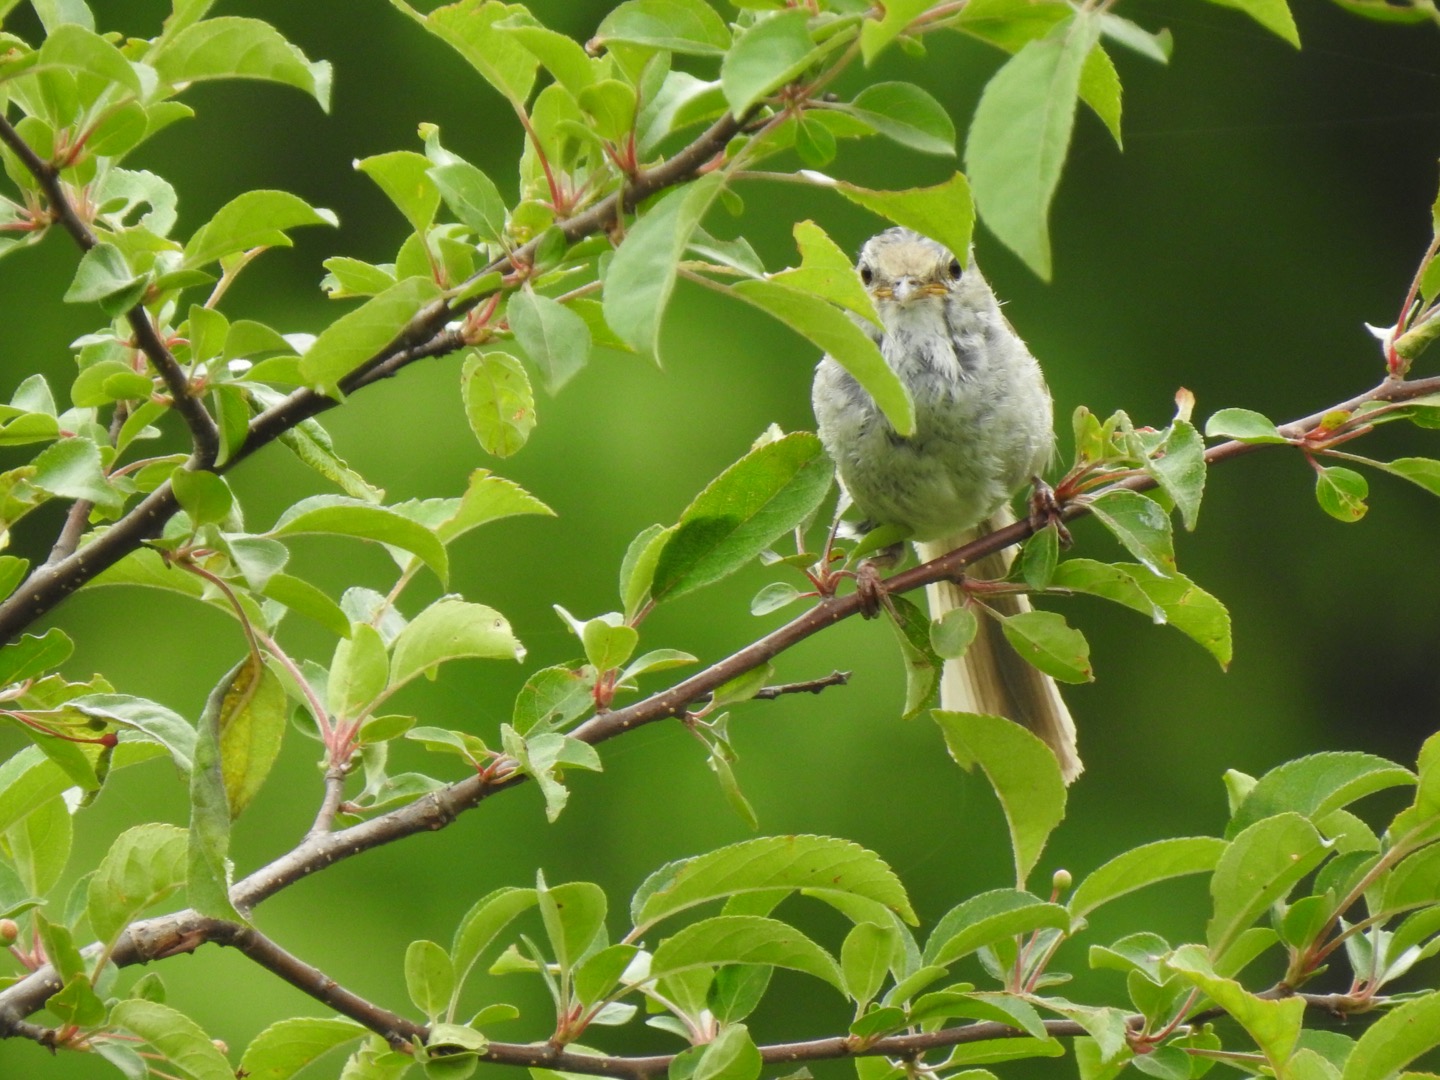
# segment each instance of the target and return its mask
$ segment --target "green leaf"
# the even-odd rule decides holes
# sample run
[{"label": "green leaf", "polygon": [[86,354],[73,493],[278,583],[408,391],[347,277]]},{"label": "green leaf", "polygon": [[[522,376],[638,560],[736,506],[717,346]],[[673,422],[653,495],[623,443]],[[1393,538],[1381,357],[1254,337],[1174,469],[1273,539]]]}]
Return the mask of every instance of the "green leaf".
[{"label": "green leaf", "polygon": [[1114,489],[1095,498],[1087,503],[1095,517],[1106,526],[1122,545],[1154,574],[1167,577],[1175,571],[1172,530],[1170,520],[1164,509],[1152,499],[1138,493],[1124,489]]},{"label": "green leaf", "polygon": [[60,440],[43,451],[30,463],[33,470],[28,480],[36,487],[53,496],[72,499],[86,499],[104,505],[117,505],[119,496],[109,485],[103,467],[99,450],[95,443],[87,438],[76,436]]},{"label": "green leaf", "polygon": [[258,1033],[245,1050],[236,1073],[254,1080],[286,1080],[328,1052],[349,1041],[366,1036],[369,1031],[356,1022],[345,1018],[294,1017],[276,1022]]},{"label": "green leaf", "polygon": [[94,718],[104,720],[134,732],[145,741],[166,748],[177,768],[184,772],[191,770],[196,748],[197,737],[194,728],[175,712],[152,701],[129,695],[105,693],[94,693],[71,698],[66,705]]},{"label": "green leaf", "polygon": [[814,835],[759,838],[731,845],[710,853],[670,863],[650,875],[639,887],[631,901],[631,916],[638,931],[674,914],[716,899],[768,892],[802,890],[819,897],[856,897],[891,910],[913,925],[917,920],[899,879],[876,854],[848,841]]},{"label": "green leaf", "polygon": [[1024,45],[987,84],[974,115],[967,140],[965,162],[981,214],[997,236],[1045,281],[1051,277],[1051,255],[1047,221],[1049,206],[1057,186],[1069,144],[1083,67],[1099,36],[1099,23],[1087,10],[1057,24],[1048,34]]},{"label": "green leaf", "polygon": [[1184,420],[1176,420],[1161,445],[1148,461],[1147,470],[1174,502],[1181,514],[1182,522],[1187,530],[1193,530],[1196,525],[1206,477],[1203,440],[1194,427]]},{"label": "green leaf", "polygon": [[597,64],[574,39],[545,27],[521,24],[511,19],[497,27],[519,42],[571,94],[577,96],[595,81]]},{"label": "green leaf", "polygon": [[942,662],[932,643],[932,623],[927,614],[906,598],[893,594],[886,608],[905,665],[906,693],[901,719],[909,720],[919,715],[932,701],[941,676]]},{"label": "green leaf", "polygon": [[[683,1076],[687,1080],[757,1080],[764,1067],[763,1058],[744,1024],[732,1023],[723,1026],[719,1034],[709,1042],[685,1052],[672,1065],[671,1076],[678,1080]],[[685,1060],[693,1056],[693,1063]]]},{"label": "green leaf", "polygon": [[527,286],[509,294],[506,313],[517,343],[540,370],[547,390],[554,395],[588,362],[592,344],[589,327],[579,314],[550,297],[536,294]]},{"label": "green leaf", "polygon": [[690,240],[719,191],[724,178],[714,173],[667,193],[636,221],[611,259],[604,278],[603,313],[606,322],[623,341],[644,356],[657,357],[661,317],[673,291],[679,262]]},{"label": "green leaf", "polygon": [[1026,541],[1023,549],[1021,563],[1023,580],[1033,589],[1041,590],[1049,586],[1054,579],[1059,557],[1059,529],[1053,525],[1048,525],[1035,533]]},{"label": "green leaf", "polygon": [[323,109],[328,111],[332,69],[328,61],[311,62],[272,26],[258,19],[229,16],[209,19],[189,26],[168,40],[147,59],[168,84],[177,85],[223,78],[244,78],[274,81],[295,87],[313,96]]},{"label": "green leaf", "polygon": [[635,89],[619,79],[603,79],[584,89],[578,96],[578,104],[592,124],[592,130],[602,138],[613,143],[622,143],[635,127],[637,102]]},{"label": "green leaf", "polygon": [[100,303],[108,315],[117,315],[138,303],[142,297],[147,284],[146,277],[133,272],[120,249],[111,244],[102,242],[97,244],[85,253],[78,264],[75,275],[62,300],[69,303]]},{"label": "green leaf", "polygon": [[141,999],[133,998],[118,1002],[112,1010],[109,1019],[110,1024],[130,1032],[154,1047],[165,1061],[166,1067],[181,1070],[187,1080],[234,1080],[234,1071],[216,1045],[192,1019],[168,1005]]},{"label": "green leaf", "polygon": [[1209,438],[1231,438],[1244,443],[1265,444],[1283,444],[1289,441],[1279,432],[1275,424],[1262,414],[1249,409],[1237,408],[1225,408],[1214,413],[1205,424],[1205,435]]},{"label": "green leaf", "polygon": [[1075,890],[1067,905],[1073,917],[1082,917],[1118,897],[1163,880],[1213,870],[1228,846],[1224,840],[1211,837],[1182,837],[1152,842],[1123,853],[1113,858],[1087,876]]},{"label": "green leaf", "polygon": [[615,42],[696,55],[721,55],[730,48],[731,38],[723,20],[704,0],[628,0],[615,8],[602,20],[593,40],[607,47]]},{"label": "green leaf", "polygon": [[1165,620],[1198,643],[1214,656],[1223,668],[1228,668],[1233,653],[1230,618],[1227,610],[1219,600],[1176,571],[1162,577],[1140,564],[1116,564],[1117,568],[1129,575],[1149,599],[1150,603],[1162,610]]},{"label": "green leaf", "polygon": [[353,166],[373,180],[419,234],[424,235],[433,221],[441,198],[439,189],[429,173],[433,163],[424,155],[413,151],[394,151],[356,160]]},{"label": "green leaf", "polygon": [[641,531],[629,545],[621,564],[619,583],[619,592],[626,620],[632,620],[648,600],[656,566],[663,550],[676,528],[654,524]]},{"label": "green leaf", "polygon": [[957,660],[963,655],[978,633],[980,621],[969,607],[957,607],[948,611],[939,619],[931,623],[929,631],[930,644],[937,656],[947,660]]},{"label": "green leaf", "polygon": [[846,989],[849,995],[861,1008],[875,997],[883,983],[895,958],[899,942],[899,932],[893,923],[884,925],[868,922],[854,924],[844,940],[841,951],[841,965]]},{"label": "green leaf", "polygon": [[480,444],[486,451],[499,457],[509,457],[523,447],[536,423],[534,399],[529,380],[520,361],[509,353],[470,351],[466,357],[461,371],[461,385],[467,419]]},{"label": "green leaf", "polygon": [[322,279],[321,286],[332,299],[341,299],[376,296],[397,282],[392,271],[360,260],[336,255],[322,262],[329,273]]},{"label": "green leaf", "polygon": [[427,175],[458,220],[486,242],[499,243],[505,236],[506,210],[504,202],[496,186],[484,172],[468,162],[458,160],[431,167]]},{"label": "green leaf", "polygon": [[279,753],[289,714],[289,704],[284,687],[277,676],[253,654],[236,666],[222,682],[224,693],[218,717],[222,777],[231,817],[236,817],[246,808],[264,782]]},{"label": "green leaf", "polygon": [[935,240],[954,253],[968,252],[975,218],[970,186],[964,175],[957,172],[948,180],[936,186],[895,191],[874,190],[812,174],[806,174],[816,182],[833,188],[847,199],[894,223],[914,230]]},{"label": "green leaf", "polygon": [[572,968],[590,947],[597,937],[603,935],[607,904],[605,893],[598,885],[588,882],[570,882],[550,888],[537,887],[538,905],[557,964],[564,970]]},{"label": "green leaf", "polygon": [[266,536],[277,537],[310,534],[342,535],[391,545],[410,552],[427,564],[443,582],[448,574],[448,560],[444,546],[434,531],[390,509],[341,495],[320,495],[304,499],[289,508]]},{"label": "green leaf", "polygon": [[1384,471],[1409,480],[1433,494],[1440,495],[1440,462],[1433,459],[1414,457],[1408,457],[1381,464]]},{"label": "green leaf", "polygon": [[1259,820],[1289,811],[1299,813],[1313,822],[1374,792],[1416,782],[1415,775],[1406,769],[1378,756],[1357,752],[1323,752],[1287,762],[1267,772],[1250,790],[1232,816],[1226,835],[1233,837]]},{"label": "green leaf", "polygon": [[449,597],[443,597],[423,611],[404,628],[395,640],[390,673],[390,686],[399,686],[449,660],[461,658],[522,660],[526,651],[515,637],[507,620],[492,608]]},{"label": "green leaf", "polygon": [[1199,945],[1185,945],[1166,960],[1166,966],[1200,989],[1239,1023],[1254,1040],[1277,1075],[1285,1075],[1284,1066],[1298,1044],[1306,1004],[1298,997],[1277,1000],[1263,999],[1248,992],[1237,982],[1218,976]]},{"label": "green leaf", "polygon": [[859,118],[893,141],[920,152],[952,156],[956,153],[956,134],[953,122],[944,108],[933,96],[915,84],[900,82],[883,82],[869,85],[847,105],[838,106],[845,112]]},{"label": "green leaf", "polygon": [[1301,47],[1298,32],[1286,0],[1211,0],[1212,3],[1242,11],[1249,15],[1262,26],[1276,34],[1296,48]]},{"label": "green leaf", "polygon": [[193,765],[190,774],[190,817],[186,882],[188,903],[203,915],[243,924],[245,920],[234,907],[229,897],[233,866],[228,858],[231,825],[234,815],[229,804],[222,753],[222,723],[227,707],[232,701],[232,672],[211,691],[198,723]]},{"label": "green leaf", "polygon": [[650,594],[656,601],[672,599],[733,574],[813,513],[830,488],[832,468],[817,437],[807,433],[793,433],[759,446],[716,478],[682,513],[678,526],[660,554]]},{"label": "green leaf", "polygon": [[756,916],[731,916],[721,915],[690,924],[660,943],[651,959],[651,977],[658,978],[697,967],[730,964],[762,964],[799,971],[814,976],[844,992],[843,976],[833,957],[794,927],[773,919]]},{"label": "green leaf", "polygon": [[[468,532],[485,524],[511,516],[526,515],[554,516],[554,511],[512,481],[493,475],[488,469],[476,469],[471,473],[465,493],[458,499],[427,500],[415,506],[427,511],[419,517],[428,524],[432,520],[428,512],[434,511],[434,530],[444,544],[448,544]],[[401,504],[409,513],[413,504]]]},{"label": "green leaf", "polygon": [[891,0],[880,9],[883,14],[878,20],[867,20],[862,24],[860,37],[862,54],[865,63],[868,67],[880,52],[907,28],[913,20],[931,6],[931,0]]},{"label": "green leaf", "polygon": [[773,275],[771,280],[817,295],[865,318],[879,328],[882,324],[871,299],[857,275],[852,261],[814,221],[805,220],[794,225],[793,234],[802,257],[802,267],[784,270]]},{"label": "green leaf", "polygon": [[25,634],[18,640],[0,647],[0,688],[40,676],[62,664],[74,652],[74,644],[71,638],[58,628],[52,627],[42,635]]},{"label": "green leaf", "polygon": [[106,82],[117,84],[136,96],[141,96],[142,90],[137,71],[117,48],[89,28],[73,23],[58,25],[49,33],[39,51],[37,64],[41,67],[64,67],[96,76]]},{"label": "green leaf", "polygon": [[1320,506],[1326,513],[1340,521],[1349,523],[1357,521],[1369,511],[1365,500],[1368,495],[1368,482],[1362,474],[1344,467],[1331,466],[1317,468],[1315,495]]},{"label": "green leaf", "polygon": [[170,479],[171,486],[180,504],[197,527],[204,524],[224,522],[234,508],[234,497],[226,480],[213,472],[179,467],[172,472]]},{"label": "green leaf", "polygon": [[[29,907],[54,889],[64,872],[71,853],[74,833],[70,809],[64,797],[55,797],[46,801],[5,832],[8,863],[0,872],[0,908],[9,919],[15,916],[17,906]],[[12,883],[12,874],[19,879]]]},{"label": "green leaf", "polygon": [[458,996],[469,973],[481,955],[513,920],[537,904],[539,896],[534,888],[502,887],[489,893],[476,902],[458,924],[451,949],[451,955],[457,975],[455,992]]},{"label": "green leaf", "polygon": [[495,26],[503,20],[532,21],[524,5],[499,3],[495,0],[463,0],[438,8],[422,18],[400,0],[391,1],[416,18],[429,30],[456,49],[490,84],[515,105],[520,106],[528,96],[533,85],[537,66],[534,56],[507,32]]},{"label": "green leaf", "polygon": [[751,107],[772,92],[799,75],[808,66],[814,45],[808,29],[808,13],[802,10],[789,10],[763,18],[748,29],[726,53],[721,66],[721,86],[732,113],[737,119],[746,114]]},{"label": "green leaf", "polygon": [[915,428],[914,404],[905,385],[885,360],[874,340],[846,314],[825,300],[776,281],[747,280],[735,283],[730,290],[735,295],[780,320],[826,352],[851,374],[871,396],[899,435],[913,435]]},{"label": "green leaf", "polygon": [[1043,742],[1023,727],[998,716],[938,711],[934,713],[952,757],[967,771],[978,763],[998,795],[1009,826],[1018,887],[1023,888],[1049,837],[1064,815],[1067,792],[1054,754]]},{"label": "green leaf", "polygon": [[243,193],[220,208],[209,222],[196,231],[186,246],[183,267],[200,267],[232,254],[258,247],[292,246],[286,230],[307,225],[338,226],[338,220],[332,211],[312,207],[298,196],[279,190],[254,190]]},{"label": "green leaf", "polygon": [[302,357],[300,371],[307,382],[334,396],[342,378],[390,345],[421,309],[439,297],[440,289],[430,277],[410,277],[401,281],[330,324],[318,337]]},{"label": "green leaf", "polygon": [[351,720],[358,718],[383,694],[388,685],[389,661],[385,642],[376,628],[368,623],[354,623],[349,634],[337,643],[326,684],[326,704],[329,712],[337,718]]},{"label": "green leaf", "polygon": [[1088,643],[1081,632],[1069,626],[1063,616],[1053,612],[1033,610],[1002,618],[1001,626],[1006,638],[1023,659],[1055,679],[1069,683],[1093,682]]},{"label": "green leaf", "polygon": [[1396,1006],[1374,1023],[1359,1039],[1344,1065],[1342,1080],[1385,1080],[1440,1043],[1440,992],[1431,992]]},{"label": "green leaf", "polygon": [[923,953],[924,963],[947,966],[987,945],[1042,929],[1068,930],[1071,924],[1070,913],[1060,905],[1044,902],[1029,893],[1017,890],[999,889],[979,894],[951,909],[936,925]]},{"label": "green leaf", "polygon": [[185,830],[169,824],[147,824],[129,828],[116,839],[89,880],[87,913],[92,932],[107,947],[112,946],[121,932],[143,911],[167,898],[185,884],[188,835]]},{"label": "green leaf", "polygon": [[432,941],[422,939],[411,942],[406,951],[404,967],[407,990],[413,1004],[433,1023],[441,1016],[448,1004],[455,989],[455,971],[449,956],[442,947]]},{"label": "green leaf", "polygon": [[1218,966],[1223,963],[1224,952],[1277,901],[1283,899],[1294,885],[1322,861],[1330,849],[1311,823],[1300,815],[1289,811],[1257,822],[1236,835],[1216,866],[1210,886],[1214,912],[1207,925],[1207,944]]}]

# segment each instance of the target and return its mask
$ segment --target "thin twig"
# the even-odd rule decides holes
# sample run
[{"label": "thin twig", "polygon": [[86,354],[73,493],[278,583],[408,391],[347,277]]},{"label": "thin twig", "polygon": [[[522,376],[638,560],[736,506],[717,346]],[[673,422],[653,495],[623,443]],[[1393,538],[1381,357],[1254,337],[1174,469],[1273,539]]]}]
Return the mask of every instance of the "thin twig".
[{"label": "thin twig", "polygon": [[[197,468],[207,468],[215,462],[219,449],[219,433],[214,421],[199,400],[193,396],[185,373],[159,335],[142,301],[125,313],[138,347],[144,352],[169,389],[174,405],[191,431]],[[87,224],[78,214],[60,179],[60,171],[37,155],[4,116],[0,113],[0,138],[15,154],[40,185],[45,194],[52,216],[61,223],[83,252],[90,252],[99,242]]]},{"label": "thin twig", "polygon": [[811,680],[763,687],[753,695],[755,700],[773,700],[783,695],[802,693],[819,694],[829,687],[847,684],[851,676],[850,672],[836,671],[827,676]]}]

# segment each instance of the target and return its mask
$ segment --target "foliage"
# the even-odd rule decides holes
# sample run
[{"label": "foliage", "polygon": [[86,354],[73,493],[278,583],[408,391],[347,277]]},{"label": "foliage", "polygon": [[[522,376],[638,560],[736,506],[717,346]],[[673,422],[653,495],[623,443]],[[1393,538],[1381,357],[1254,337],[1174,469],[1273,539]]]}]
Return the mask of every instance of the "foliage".
[{"label": "foliage", "polygon": [[[0,555],[0,714],[31,743],[0,766],[0,932],[23,968],[0,992],[0,1034],[103,1057],[127,1076],[232,1077],[232,1062],[150,975],[131,981],[122,969],[219,942],[304,990],[337,1016],[281,1019],[240,1052],[241,1075],[283,1078],[343,1046],[346,1077],[465,1076],[479,1063],[647,1077],[656,1061],[596,1053],[583,1042],[592,1027],[632,1025],[641,1009],[682,1048],[665,1062],[673,1076],[751,1080],[784,1062],[853,1056],[862,1080],[904,1075],[989,1076],[983,1064],[1073,1052],[1082,1076],[1198,1077],[1219,1060],[1252,1075],[1366,1080],[1393,1076],[1440,1043],[1440,989],[1396,993],[1393,984],[1440,951],[1440,735],[1427,741],[1414,770],[1368,754],[1331,751],[1227,780],[1231,818],[1223,835],[1159,839],[1118,854],[1075,886],[1062,871],[1039,893],[1029,885],[1068,799],[1054,759],[1035,737],[997,716],[933,713],[953,759],[986,775],[1008,824],[1015,885],[962,898],[925,932],[899,879],[877,854],[842,838],[762,836],[661,867],[637,887],[620,935],[605,892],[588,881],[503,887],[476,900],[446,945],[417,939],[403,956],[412,1015],[395,1014],[339,986],[250,924],[255,906],[316,869],[429,829],[528,779],[554,822],[568,806],[568,775],[602,768],[596,745],[653,721],[676,719],[697,738],[735,811],[755,820],[737,777],[727,709],[840,682],[771,685],[773,657],[866,605],[843,587],[893,535],[841,542],[816,523],[832,489],[832,469],[814,435],[770,429],[674,518],[640,531],[622,561],[615,611],[557,615],[576,638],[576,661],[535,670],[495,733],[455,730],[386,711],[401,688],[455,660],[524,661],[526,652],[503,613],[447,589],[454,540],[503,518],[551,513],[541,498],[483,468],[452,498],[392,503],[340,456],[317,416],[418,361],[454,354],[466,416],[483,450],[500,459],[521,452],[537,422],[533,380],[558,393],[601,347],[658,359],[661,319],[678,280],[693,281],[772,316],[847,367],[902,434],[914,430],[914,405],[865,328],[877,318],[844,253],[814,220],[794,226],[798,265],[770,272],[747,240],[717,237],[705,224],[751,180],[808,184],[965,251],[977,216],[1042,278],[1052,271],[1047,216],[1082,102],[1119,141],[1122,97],[1111,48],[1166,62],[1171,42],[1094,2],[745,0],[724,13],[702,0],[625,0],[584,45],[543,25],[520,4],[465,0],[424,13],[392,0],[419,28],[455,50],[523,124],[518,202],[422,124],[419,144],[356,161],[411,229],[391,263],[327,258],[326,293],[359,302],[311,336],[225,314],[227,291],[264,251],[336,216],[282,190],[241,191],[187,237],[176,236],[178,194],[163,177],[122,164],[147,138],[193,113],[179,98],[200,81],[262,78],[329,104],[331,73],[263,22],[179,0],[153,40],[100,31],[82,0],[32,2],[44,32],[35,43],[5,32],[0,62],[0,159],[10,186],[0,206],[7,271],[58,225],[80,250],[65,301],[96,311],[97,328],[78,342],[68,408],[39,374],[21,380],[0,412],[0,442],[34,455],[0,475],[0,531],[53,502],[66,516],[45,564]],[[1440,493],[1440,460],[1363,458],[1342,447],[1389,420],[1436,428],[1440,381],[1408,377],[1438,322],[1440,217],[1396,326],[1380,331],[1386,381],[1349,401],[1286,425],[1237,407],[1196,424],[1188,391],[1163,429],[1077,410],[1074,460],[1055,486],[1056,520],[1025,521],[884,583],[916,715],[930,703],[942,658],[963,653],[996,592],[1100,597],[1177,628],[1225,667],[1234,651],[1227,608],[1177,568],[1172,520],[1196,529],[1209,467],[1271,445],[1298,451],[1315,470],[1318,505],[1341,522],[1366,513],[1365,466]],[[37,624],[72,591],[109,586],[161,588],[234,617],[240,654],[194,722],[124,689],[125,672],[78,682],[61,673],[75,645],[64,629]],[[944,32],[968,34],[1012,54],[978,98],[964,149],[964,171],[937,185],[886,192],[825,175],[842,140],[880,138],[917,153],[956,157],[956,124],[926,88],[909,82],[870,82],[846,101],[829,90],[841,72]],[[760,562],[786,575],[754,599],[757,615],[810,599],[805,613],[732,655],[644,697],[639,685],[698,658],[640,638],[652,610]],[[1124,994],[1083,1004],[1060,997],[1056,955],[1107,902],[1191,874],[1208,879],[1211,919],[1178,944],[1144,928],[1089,947],[1089,965],[1123,975]],[[236,880],[231,831],[281,757],[292,722],[324,745],[315,826],[292,851]],[[68,897],[57,895],[77,823],[110,772],[165,758],[188,794],[189,826],[141,822],[126,830]],[[748,1027],[777,967],[814,979],[845,999],[853,1019],[837,1038],[757,1047]],[[326,487],[256,528],[225,477],[278,441]],[[294,537],[379,544],[395,562],[390,580],[333,597],[289,569]],[[491,1037],[513,1006],[465,1007],[467,981],[484,969],[538,979],[554,1002],[543,1043],[506,1043]],[[1084,634],[1049,609],[1002,617],[1005,635],[1025,659],[1062,682],[1094,678]],[[901,594],[1023,540],[1012,579],[973,589],[970,606],[934,627]],[[1065,521],[1092,517],[1125,553],[1120,562],[1065,556]],[[389,750],[403,739],[466,771],[461,782],[390,770]],[[1295,45],[1299,36],[1284,0],[1218,0]],[[295,655],[281,639],[300,618],[334,639],[327,659]],[[1434,22],[1432,4],[1343,2],[1363,17]],[[1382,1015],[1354,1037],[1314,1029],[1324,1013]],[[839,912],[844,932],[829,942],[807,928],[809,900]],[[1348,989],[1312,995],[1304,987],[1344,960]],[[1350,807],[1387,788],[1409,798],[1396,813]],[[443,590],[429,604],[410,600],[420,576]]]}]

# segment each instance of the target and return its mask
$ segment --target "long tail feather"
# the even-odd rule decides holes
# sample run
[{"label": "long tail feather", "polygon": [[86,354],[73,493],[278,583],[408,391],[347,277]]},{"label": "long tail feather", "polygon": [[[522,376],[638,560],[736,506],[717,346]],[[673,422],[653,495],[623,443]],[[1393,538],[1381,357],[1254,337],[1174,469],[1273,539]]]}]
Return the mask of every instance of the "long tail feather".
[{"label": "long tail feather", "polygon": [[[1071,783],[1084,769],[1078,754],[1075,725],[1054,679],[1025,662],[1009,645],[997,620],[982,616],[976,637],[959,661],[946,661],[940,682],[941,709],[1002,715],[1024,725],[1049,746],[1057,757],[1065,783]],[[1010,523],[1014,519],[1005,508],[976,530],[916,546],[921,561],[929,561]],[[965,602],[963,591],[953,582],[940,582],[926,587],[931,616],[937,619]],[[1008,549],[971,566],[970,573],[978,579],[1001,578],[1007,573],[1013,556]],[[997,595],[987,602],[1002,616],[1032,610],[1027,597],[1019,594]]]}]

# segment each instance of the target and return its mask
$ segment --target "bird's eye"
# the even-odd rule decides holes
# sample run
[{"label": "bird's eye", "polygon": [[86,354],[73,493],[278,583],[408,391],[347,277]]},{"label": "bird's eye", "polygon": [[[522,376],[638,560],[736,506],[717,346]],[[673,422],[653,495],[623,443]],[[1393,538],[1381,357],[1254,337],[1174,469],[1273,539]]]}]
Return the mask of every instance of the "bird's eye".
[{"label": "bird's eye", "polygon": [[958,281],[962,275],[962,266],[957,259],[952,259],[948,267],[948,272],[951,280]]},{"label": "bird's eye", "polygon": [[867,265],[862,264],[859,269],[859,274],[864,285],[868,286],[872,284],[874,279],[874,274],[872,269]]}]

